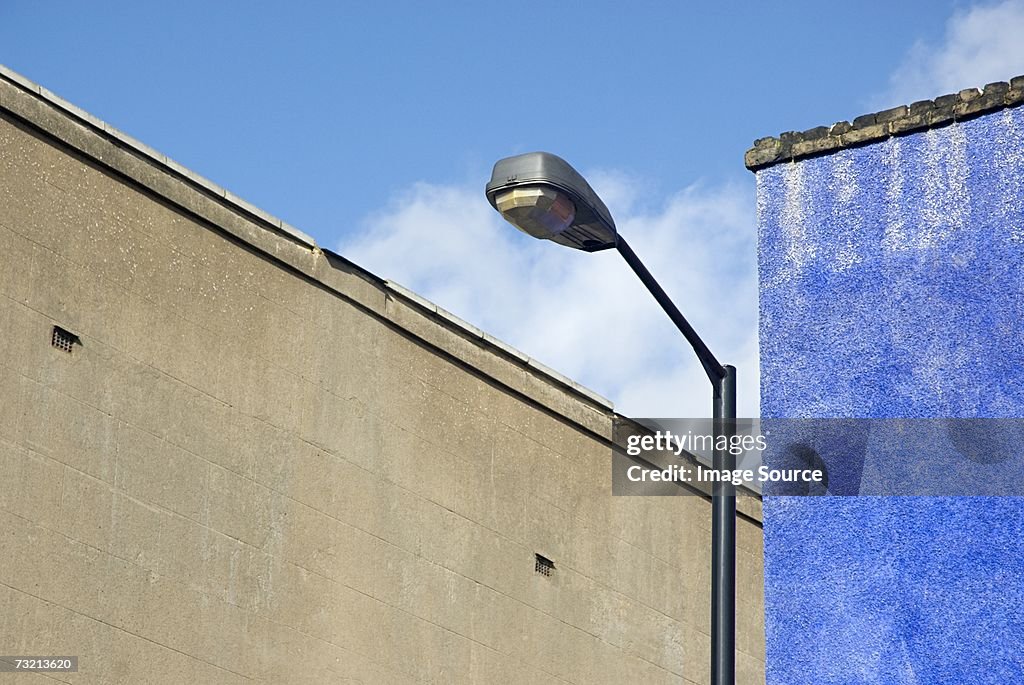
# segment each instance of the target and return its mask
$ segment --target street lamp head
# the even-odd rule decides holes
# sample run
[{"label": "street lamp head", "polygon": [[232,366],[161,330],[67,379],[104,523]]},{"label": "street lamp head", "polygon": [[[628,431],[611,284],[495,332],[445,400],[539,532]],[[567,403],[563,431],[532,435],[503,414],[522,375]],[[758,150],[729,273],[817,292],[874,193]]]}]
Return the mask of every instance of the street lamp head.
[{"label": "street lamp head", "polygon": [[590,252],[616,247],[616,228],[608,209],[582,176],[566,162],[553,154],[542,152],[533,152],[499,160],[494,167],[491,178],[486,187],[486,195],[492,206],[508,221],[520,230],[536,238],[547,239],[569,247]]}]

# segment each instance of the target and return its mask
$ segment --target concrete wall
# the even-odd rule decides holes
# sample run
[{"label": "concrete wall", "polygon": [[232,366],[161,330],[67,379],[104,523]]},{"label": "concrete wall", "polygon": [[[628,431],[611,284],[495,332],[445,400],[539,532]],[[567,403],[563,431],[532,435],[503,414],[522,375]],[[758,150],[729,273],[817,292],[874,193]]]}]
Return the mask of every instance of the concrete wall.
[{"label": "concrete wall", "polygon": [[[1024,191],[1024,108],[998,109],[976,118],[810,158],[769,166],[757,172],[760,241],[762,413],[768,417],[1015,417],[1024,411]],[[778,685],[973,683],[1024,682],[1024,618],[1024,504],[1017,498],[779,498],[766,501],[766,577],[769,683]],[[954,112],[957,95],[934,101]],[[977,101],[978,93],[963,91],[959,102]],[[843,144],[820,138],[822,150]],[[985,90],[1006,93],[1006,83]],[[877,127],[874,114],[865,125]]]},{"label": "concrete wall", "polygon": [[[709,502],[699,497],[640,498],[610,497],[611,408],[599,398],[404,291],[316,247],[308,238],[6,71],[0,81],[0,554],[0,652],[80,656],[80,673],[49,675],[70,683],[707,683],[709,644]],[[762,683],[764,663],[761,534],[756,507],[739,524],[739,683]],[[49,345],[54,324],[81,337],[70,354]],[[556,562],[550,578],[534,572],[535,552]],[[0,682],[54,682],[43,676],[0,674]]]}]

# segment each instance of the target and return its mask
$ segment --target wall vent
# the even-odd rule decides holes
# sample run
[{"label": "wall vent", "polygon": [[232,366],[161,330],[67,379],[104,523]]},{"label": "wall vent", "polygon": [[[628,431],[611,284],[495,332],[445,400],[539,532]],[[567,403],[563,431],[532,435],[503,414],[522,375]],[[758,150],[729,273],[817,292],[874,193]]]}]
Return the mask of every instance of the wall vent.
[{"label": "wall vent", "polygon": [[545,576],[551,576],[555,568],[555,565],[553,561],[539,554],[535,554],[535,572]]},{"label": "wall vent", "polygon": [[80,344],[80,340],[78,336],[58,326],[53,327],[51,342],[52,346],[65,352],[70,353],[74,344]]}]

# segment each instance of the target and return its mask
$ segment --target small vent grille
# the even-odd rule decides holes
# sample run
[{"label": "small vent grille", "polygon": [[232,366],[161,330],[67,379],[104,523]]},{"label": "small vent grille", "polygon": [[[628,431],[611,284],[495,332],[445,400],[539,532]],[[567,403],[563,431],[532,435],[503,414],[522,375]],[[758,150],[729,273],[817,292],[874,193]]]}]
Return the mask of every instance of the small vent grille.
[{"label": "small vent grille", "polygon": [[53,327],[51,342],[52,346],[67,353],[71,353],[73,345],[80,342],[78,336],[58,326]]},{"label": "small vent grille", "polygon": [[535,554],[535,572],[545,576],[551,576],[555,568],[555,565],[553,561],[539,554]]}]

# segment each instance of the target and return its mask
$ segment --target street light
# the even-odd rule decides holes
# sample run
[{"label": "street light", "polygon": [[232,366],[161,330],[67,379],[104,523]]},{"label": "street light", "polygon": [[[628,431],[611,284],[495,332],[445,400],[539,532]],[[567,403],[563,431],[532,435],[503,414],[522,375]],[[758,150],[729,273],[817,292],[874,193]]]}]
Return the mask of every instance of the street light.
[{"label": "street light", "polygon": [[[721,435],[731,436],[735,430],[736,406],[736,371],[734,367],[720,364],[616,229],[608,209],[582,176],[565,161],[550,153],[534,152],[498,160],[485,190],[489,202],[508,222],[529,235],[588,252],[616,248],[694,349],[712,385],[715,444],[713,468],[720,471],[735,469],[735,458],[726,450],[718,449]],[[735,670],[735,489],[732,483],[715,480],[712,492],[712,636],[711,669],[713,685],[733,685]]]}]

